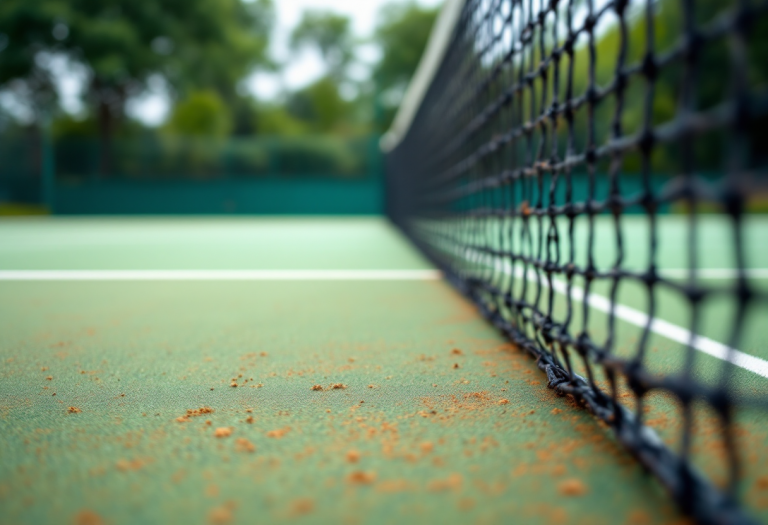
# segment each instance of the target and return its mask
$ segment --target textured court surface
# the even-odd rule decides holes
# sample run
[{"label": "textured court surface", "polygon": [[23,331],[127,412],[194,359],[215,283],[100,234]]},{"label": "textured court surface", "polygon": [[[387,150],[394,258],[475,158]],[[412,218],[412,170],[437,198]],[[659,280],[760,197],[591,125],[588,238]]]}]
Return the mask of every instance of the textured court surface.
[{"label": "textured court surface", "polygon": [[[679,520],[665,495],[589,416],[549,392],[534,362],[505,344],[450,287],[440,281],[156,282],[4,282],[0,282],[0,513],[1,523],[242,523],[289,520],[353,523],[508,521],[514,518],[534,523],[669,523]],[[0,269],[425,269],[430,267],[382,220],[152,219],[38,219],[0,222]],[[739,431],[749,459],[745,497],[761,518],[768,519],[767,426],[764,414],[745,413]],[[674,434],[677,421],[661,399],[649,414],[661,433]],[[703,416],[703,465],[721,452],[707,449],[707,418]],[[187,411],[203,407],[214,412],[184,418]],[[215,437],[216,429],[228,429],[230,436]]]}]

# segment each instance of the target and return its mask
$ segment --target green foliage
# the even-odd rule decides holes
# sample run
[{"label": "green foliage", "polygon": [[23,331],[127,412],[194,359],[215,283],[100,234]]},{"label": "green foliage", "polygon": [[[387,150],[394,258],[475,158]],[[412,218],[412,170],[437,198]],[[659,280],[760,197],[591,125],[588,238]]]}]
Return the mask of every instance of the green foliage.
[{"label": "green foliage", "polygon": [[66,138],[81,138],[97,136],[98,132],[98,123],[92,118],[79,118],[65,114],[54,120],[52,123],[51,129],[54,139]]},{"label": "green foliage", "polygon": [[298,49],[304,47],[312,47],[316,48],[326,63],[328,74],[339,80],[344,78],[346,69],[353,56],[353,42],[349,17],[325,11],[308,10],[304,12],[301,21],[293,30],[290,43],[293,49]]},{"label": "green foliage", "polygon": [[232,119],[225,104],[215,91],[198,91],[191,94],[183,100],[176,104],[166,126],[165,130],[174,134],[185,136],[205,136],[217,138],[224,138],[230,134],[232,127]]},{"label": "green foliage", "polygon": [[[98,136],[99,130],[99,122],[92,116],[75,116],[64,113],[57,116],[51,123],[51,131],[54,139],[72,138],[81,139]],[[126,120],[122,124],[116,131],[115,136],[118,138],[127,138],[136,137],[146,133],[146,128],[136,121]]]},{"label": "green foliage", "polygon": [[27,82],[32,90],[50,90],[45,81],[51,73],[40,59],[45,53],[63,55],[86,66],[89,72],[88,99],[98,110],[93,112],[103,119],[121,115],[126,98],[141,89],[151,75],[162,75],[175,90],[183,92],[203,88],[216,89],[227,96],[232,93],[237,82],[256,65],[265,63],[269,31],[272,21],[272,5],[270,0],[256,0],[247,4],[237,0],[166,0],[162,1],[118,0],[4,0],[0,4],[0,37],[8,42],[0,54],[0,86],[14,80]]},{"label": "green foliage", "polygon": [[374,39],[381,49],[382,57],[375,67],[373,73],[373,79],[379,92],[384,98],[387,127],[394,114],[394,110],[399,103],[411,77],[416,70],[429,38],[438,10],[420,7],[413,2],[389,4],[383,8],[380,16],[381,22],[376,29]]},{"label": "green foliage", "polygon": [[366,174],[366,149],[358,147],[357,142],[348,142],[332,136],[314,136],[287,138],[274,143],[271,152],[272,157],[273,169],[284,175],[293,176],[320,176],[329,175],[345,177],[361,176]]},{"label": "green foliage", "polygon": [[262,107],[258,109],[255,115],[255,122],[254,127],[257,134],[275,136],[295,136],[303,134],[307,131],[307,124],[299,120],[289,113],[283,106],[276,105]]},{"label": "green foliage", "polygon": [[[156,134],[129,138],[116,138],[112,144],[113,178],[128,179],[190,179],[284,177],[316,177],[361,178],[370,176],[374,173],[378,150],[371,147],[371,136],[350,139],[329,135],[305,135],[289,137],[267,137],[261,136],[213,140],[208,136],[181,136],[177,134]],[[91,137],[81,138],[66,137],[56,140],[55,153],[56,170],[59,180],[72,182],[100,178],[98,159],[101,144]],[[17,139],[11,146],[6,142],[5,147],[17,147],[28,142]]]},{"label": "green foliage", "polygon": [[349,113],[350,104],[341,97],[338,84],[332,77],[324,77],[292,95],[287,104],[288,111],[297,119],[305,123],[308,129],[313,132],[322,133],[337,131],[342,131],[345,118]]}]

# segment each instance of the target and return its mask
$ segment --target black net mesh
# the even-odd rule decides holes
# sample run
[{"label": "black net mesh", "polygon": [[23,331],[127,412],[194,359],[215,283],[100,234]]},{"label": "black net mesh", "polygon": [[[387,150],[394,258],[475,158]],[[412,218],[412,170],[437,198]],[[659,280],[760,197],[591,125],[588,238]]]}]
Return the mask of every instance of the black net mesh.
[{"label": "black net mesh", "polygon": [[[388,214],[510,340],[536,358],[552,389],[571,396],[613,429],[618,440],[661,480],[684,511],[703,523],[749,522],[738,500],[741,472],[733,421],[736,405],[766,401],[759,391],[739,391],[742,374],[767,377],[765,363],[739,351],[748,313],[768,299],[747,262],[749,212],[765,205],[768,146],[768,2],[713,0],[467,0],[463,7],[441,62],[407,132],[387,156]],[[703,404],[717,417],[724,468],[719,484],[693,466],[694,412]],[[648,399],[659,392],[678,409],[681,430],[675,443],[659,438],[643,418]],[[719,299],[729,303],[718,342],[703,335],[707,303]],[[677,342],[676,356],[669,362],[654,354],[658,338]],[[722,275],[707,275],[719,254],[729,270]],[[661,321],[660,308],[670,310],[675,322]],[[637,330],[632,338],[624,335],[629,324]]]}]

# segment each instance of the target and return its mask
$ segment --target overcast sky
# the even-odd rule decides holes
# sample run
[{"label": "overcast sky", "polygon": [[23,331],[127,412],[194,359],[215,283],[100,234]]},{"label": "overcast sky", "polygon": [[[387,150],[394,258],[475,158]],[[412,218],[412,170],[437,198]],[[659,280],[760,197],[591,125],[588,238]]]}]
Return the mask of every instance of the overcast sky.
[{"label": "overcast sky", "polygon": [[[320,76],[323,70],[322,62],[318,54],[308,51],[295,54],[288,50],[288,42],[291,30],[298,24],[304,11],[308,9],[324,9],[351,17],[354,36],[361,37],[370,36],[376,26],[380,8],[393,0],[276,0],[274,4],[277,18],[272,40],[271,55],[284,68],[281,75],[255,74],[244,82],[243,89],[255,94],[260,99],[273,99],[286,90],[294,89],[307,84]],[[154,92],[131,104],[128,109],[131,114],[148,123],[160,123],[165,117],[169,106],[160,83],[154,84]],[[364,61],[373,61],[376,57],[375,50],[370,46],[360,46],[359,51],[360,58]],[[426,6],[434,6],[440,4],[440,0],[419,0],[415,3]],[[358,75],[364,74],[363,70],[357,70]]]}]

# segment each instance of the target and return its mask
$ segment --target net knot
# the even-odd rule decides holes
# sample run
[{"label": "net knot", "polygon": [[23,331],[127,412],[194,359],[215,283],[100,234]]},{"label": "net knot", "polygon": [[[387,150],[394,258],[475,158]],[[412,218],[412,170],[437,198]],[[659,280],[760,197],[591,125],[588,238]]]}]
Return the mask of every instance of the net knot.
[{"label": "net knot", "polygon": [[610,212],[615,216],[621,215],[623,208],[623,201],[619,193],[613,193],[606,199],[606,205]]},{"label": "net knot", "polygon": [[647,285],[645,286],[651,287],[658,282],[659,276],[655,264],[651,264],[648,268],[646,272],[643,273],[641,277],[642,281]]},{"label": "net knot", "polygon": [[639,398],[643,397],[647,393],[648,389],[644,382],[641,378],[637,373],[637,368],[633,368],[631,372],[628,366],[625,370],[627,384],[631,391]]},{"label": "net knot", "polygon": [[644,57],[641,68],[641,72],[647,79],[651,81],[655,81],[657,77],[658,73],[658,66],[656,62],[655,58],[652,52],[647,52]]},{"label": "net knot", "polygon": [[594,146],[590,146],[585,152],[585,160],[587,164],[593,164],[596,162],[597,158],[596,150]]},{"label": "net knot", "polygon": [[658,207],[658,204],[655,199],[653,195],[650,191],[644,193],[639,202],[642,207],[649,213],[655,213]]},{"label": "net knot", "polygon": [[591,347],[590,342],[590,338],[587,332],[583,330],[578,336],[576,340],[575,349],[580,356],[586,357]]},{"label": "net knot", "polygon": [[594,15],[590,14],[585,19],[583,25],[584,30],[589,33],[592,33],[597,22],[597,18]]},{"label": "net knot", "polygon": [[598,94],[597,89],[593,86],[589,86],[585,93],[585,99],[589,104],[594,105],[598,100]]},{"label": "net knot", "polygon": [[544,368],[547,378],[548,383],[547,386],[552,389],[559,391],[559,387],[565,383],[569,381],[568,375],[561,369],[555,367],[547,363]]},{"label": "net knot", "polygon": [[615,86],[617,91],[620,92],[625,90],[627,86],[627,74],[623,71],[617,71],[615,78]]},{"label": "net knot", "polygon": [[744,197],[737,189],[730,185],[723,190],[722,195],[722,202],[725,209],[728,214],[734,217],[740,216],[743,212],[744,204]]},{"label": "net knot", "polygon": [[699,287],[695,285],[686,286],[685,293],[689,300],[693,304],[698,304],[703,300],[706,295],[705,291]]},{"label": "net knot", "polygon": [[648,156],[654,147],[656,138],[652,130],[651,129],[647,129],[643,131],[643,132],[639,142],[639,147],[642,153]]},{"label": "net knot", "polygon": [[574,47],[576,38],[576,34],[570,33],[568,36],[563,45],[563,49],[566,54],[572,55],[574,51]]}]

